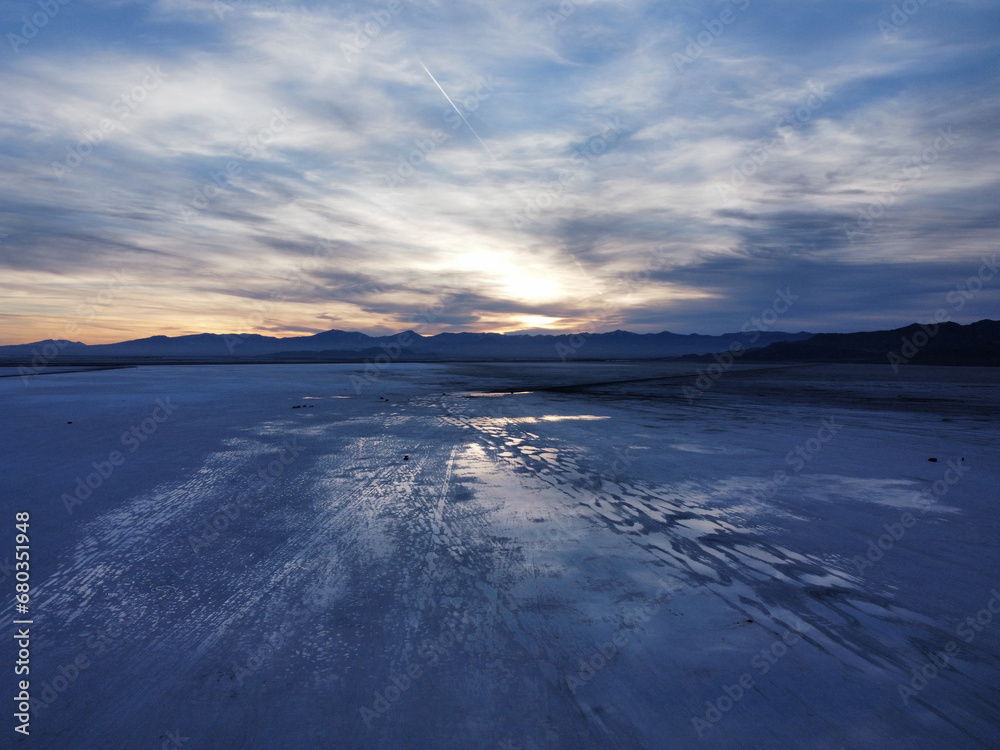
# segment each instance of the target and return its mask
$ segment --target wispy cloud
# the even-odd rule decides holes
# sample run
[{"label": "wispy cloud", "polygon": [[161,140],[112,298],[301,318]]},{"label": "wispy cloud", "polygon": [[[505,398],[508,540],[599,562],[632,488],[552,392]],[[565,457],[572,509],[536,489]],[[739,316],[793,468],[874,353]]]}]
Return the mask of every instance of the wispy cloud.
[{"label": "wispy cloud", "polygon": [[[985,2],[928,3],[887,35],[879,24],[893,12],[891,3],[685,2],[464,3],[452,8],[432,2],[298,3],[250,0],[69,0],[24,44],[14,44],[39,4],[13,1],[0,10],[0,86],[0,264],[5,281],[0,314],[0,344],[58,336],[80,302],[123,267],[135,282],[80,330],[80,339],[97,342],[157,333],[244,330],[254,299],[279,299],[260,332],[295,333],[334,327],[374,332],[412,327],[426,304],[445,303],[431,330],[517,330],[548,319],[553,327],[723,333],[772,298],[775,287],[795,282],[804,290],[787,327],[839,331],[912,322],[996,246],[1000,173],[995,127],[1000,111],[995,63],[1000,10]],[[984,290],[963,312],[965,321],[996,314],[1000,291]],[[655,250],[668,259],[623,292],[620,284]],[[319,243],[328,249],[298,284],[288,284]],[[946,149],[929,152],[942,128],[956,136]],[[862,233],[846,232],[866,215],[880,214]],[[691,64],[675,63],[692,43],[701,50]],[[809,104],[818,87],[825,95],[820,107]]]}]

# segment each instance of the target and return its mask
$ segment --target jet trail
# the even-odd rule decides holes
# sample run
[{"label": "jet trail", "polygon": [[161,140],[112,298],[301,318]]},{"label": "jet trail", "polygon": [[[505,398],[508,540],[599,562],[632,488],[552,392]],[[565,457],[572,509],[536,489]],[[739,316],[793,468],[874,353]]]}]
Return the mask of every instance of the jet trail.
[{"label": "jet trail", "polygon": [[462,120],[487,152],[496,161],[498,161],[496,156],[492,153],[488,147],[479,135],[474,129],[440,84],[423,63],[418,60],[421,66],[457,113]]}]

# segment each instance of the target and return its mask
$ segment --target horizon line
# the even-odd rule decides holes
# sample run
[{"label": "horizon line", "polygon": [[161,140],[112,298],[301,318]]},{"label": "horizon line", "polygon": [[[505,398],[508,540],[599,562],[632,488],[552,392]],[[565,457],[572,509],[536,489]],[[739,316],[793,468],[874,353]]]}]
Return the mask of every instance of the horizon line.
[{"label": "horizon line", "polygon": [[[623,333],[639,336],[654,336],[666,333],[681,336],[723,337],[745,335],[756,332],[774,334],[810,335],[829,334],[848,334],[898,330],[923,323],[916,321],[901,326],[847,331],[810,331],[803,329],[796,331],[766,328],[749,328],[739,331],[729,331],[719,334],[697,333],[680,333],[666,329],[643,333],[620,328],[609,331],[568,331],[556,329],[529,329],[505,332],[491,331],[442,331],[432,334],[422,334],[410,328],[387,334],[370,334],[363,331],[332,328],[311,333],[285,336],[265,334],[257,332],[230,332],[220,333],[205,331],[194,333],[170,335],[164,334],[154,334],[143,337],[96,344],[70,339],[49,338],[13,344],[0,344],[0,348],[16,346],[28,346],[53,342],[66,342],[88,346],[108,346],[158,338],[174,339],[201,336],[230,336],[243,339],[253,336],[277,340],[306,339],[322,334],[335,332],[360,335],[375,339],[397,337],[408,333],[423,338],[432,338],[439,335],[484,335],[537,337],[542,336],[593,336]],[[954,321],[941,321],[958,325],[970,325],[984,321],[995,322],[992,318],[984,318],[965,324]],[[936,325],[933,321],[923,325]]]}]

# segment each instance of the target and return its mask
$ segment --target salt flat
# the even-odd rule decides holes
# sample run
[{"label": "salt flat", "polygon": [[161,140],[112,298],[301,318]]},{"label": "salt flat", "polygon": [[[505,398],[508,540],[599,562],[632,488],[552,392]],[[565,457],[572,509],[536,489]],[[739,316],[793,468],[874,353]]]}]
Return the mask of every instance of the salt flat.
[{"label": "salt flat", "polygon": [[0,380],[0,438],[4,513],[31,511],[33,592],[32,747],[157,748],[185,736],[187,748],[689,748],[967,748],[1000,746],[1000,480],[1000,372],[986,369],[848,366],[731,370],[692,396],[695,365],[623,364],[391,365],[371,377],[361,365],[151,367]]}]

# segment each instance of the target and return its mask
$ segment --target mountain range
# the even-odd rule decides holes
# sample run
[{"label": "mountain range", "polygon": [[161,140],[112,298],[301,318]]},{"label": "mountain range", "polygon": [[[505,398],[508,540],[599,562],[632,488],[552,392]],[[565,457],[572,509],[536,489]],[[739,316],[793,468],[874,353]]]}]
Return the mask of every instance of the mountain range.
[{"label": "mountain range", "polygon": [[811,333],[759,332],[737,333],[714,336],[670,333],[639,334],[623,331],[595,334],[545,334],[445,333],[425,337],[411,330],[388,336],[371,336],[357,332],[330,330],[307,336],[278,338],[254,334],[200,334],[174,337],[158,336],[110,344],[90,345],[62,340],[47,340],[22,345],[0,346],[0,362],[20,362],[37,356],[67,362],[80,360],[95,361],[167,360],[256,361],[361,361],[381,356],[403,361],[515,360],[659,359],[724,350],[736,340],[748,347],[766,345],[774,342],[805,340]]},{"label": "mountain range", "polygon": [[280,338],[254,334],[201,334],[172,337],[162,335],[110,344],[94,345],[51,339],[26,344],[0,346],[0,364],[38,367],[50,364],[112,363],[127,364],[184,363],[424,361],[551,361],[679,359],[712,362],[723,352],[737,352],[733,360],[743,363],[833,362],[851,363],[1000,365],[1000,321],[984,320],[964,326],[955,323],[915,324],[898,329],[843,334],[769,331],[751,331],[715,336],[667,332],[640,334],[620,330],[606,333],[546,334],[449,333],[423,336],[411,330],[383,337],[332,329],[312,335]]},{"label": "mountain range", "polygon": [[[841,334],[831,333],[816,334],[805,340],[774,342],[765,347],[745,352],[738,360],[743,363],[863,363],[899,365],[906,364],[986,366],[1000,366],[1000,321],[986,319],[967,325],[948,322],[937,324],[913,324],[899,329]],[[712,356],[690,355],[682,358],[700,361],[715,361]]]}]

